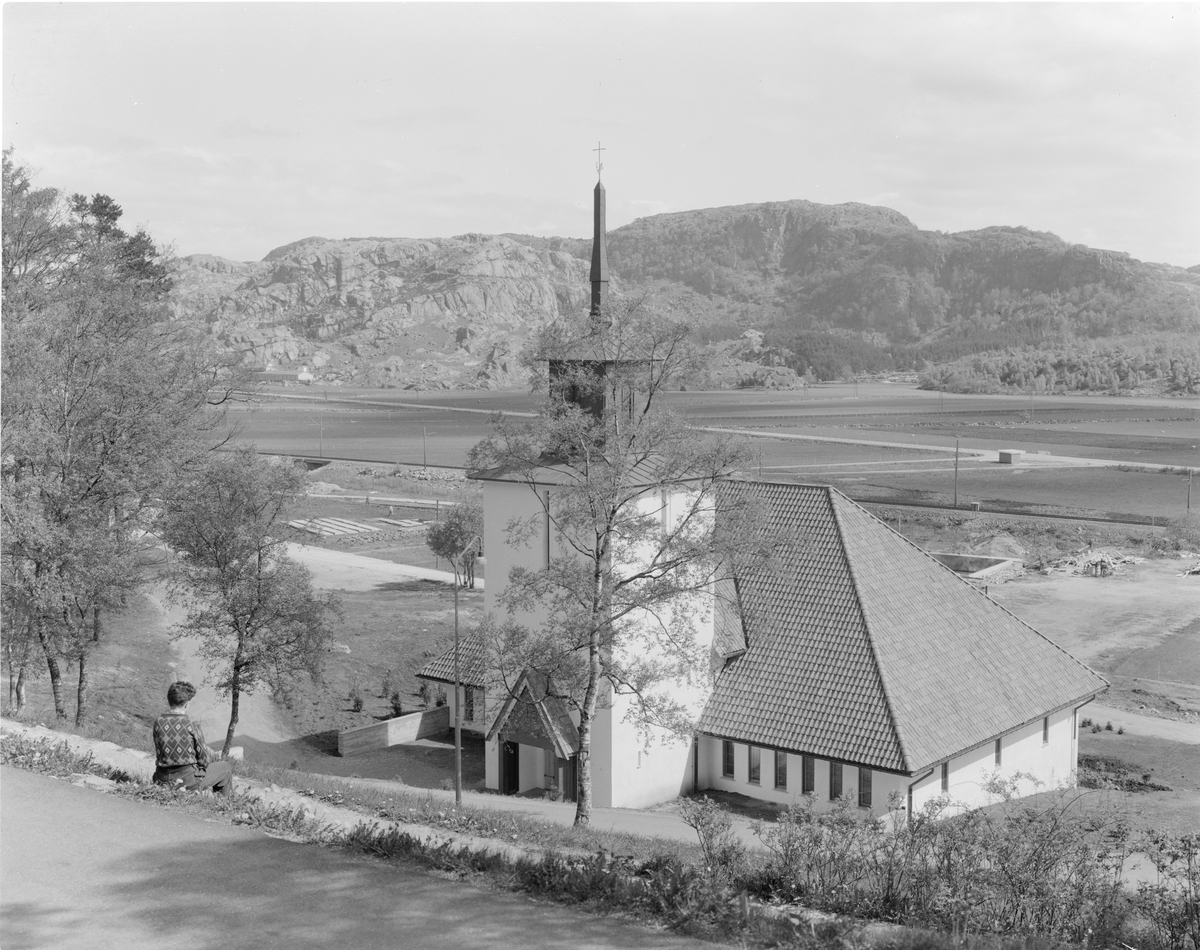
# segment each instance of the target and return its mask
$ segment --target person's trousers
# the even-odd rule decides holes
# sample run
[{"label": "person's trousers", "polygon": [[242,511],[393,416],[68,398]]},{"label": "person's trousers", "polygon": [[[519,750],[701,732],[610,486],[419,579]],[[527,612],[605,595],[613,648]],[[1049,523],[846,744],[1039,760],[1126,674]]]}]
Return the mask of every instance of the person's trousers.
[{"label": "person's trousers", "polygon": [[203,772],[191,765],[156,769],[153,779],[155,783],[171,786],[181,786],[189,790],[200,791],[212,788],[214,792],[226,795],[233,795],[233,776],[231,764],[226,761],[212,761]]}]

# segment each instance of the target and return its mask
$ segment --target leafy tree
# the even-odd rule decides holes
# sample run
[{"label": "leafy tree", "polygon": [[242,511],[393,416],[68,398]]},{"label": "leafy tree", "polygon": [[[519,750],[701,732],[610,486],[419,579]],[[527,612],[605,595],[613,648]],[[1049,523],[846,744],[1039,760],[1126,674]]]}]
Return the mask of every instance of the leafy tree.
[{"label": "leafy tree", "polygon": [[285,696],[298,675],[318,676],[330,639],[329,618],[339,610],[333,595],[316,595],[307,569],[286,556],[281,531],[285,525],[285,511],[302,489],[302,475],[295,467],[265,462],[249,448],[230,453],[214,453],[173,487],[160,520],[161,536],[181,557],[172,574],[173,596],[184,605],[188,614],[174,635],[198,637],[201,655],[215,670],[217,688],[231,697],[231,713],[223,749],[228,754],[238,722],[240,697],[264,685]]},{"label": "leafy tree", "polygon": [[[612,327],[581,321],[551,325],[533,343],[534,363],[600,347],[614,357],[608,373],[596,373],[590,363],[560,363],[556,376],[538,373],[545,394],[534,421],[496,420],[492,434],[471,451],[471,469],[500,469],[532,491],[541,509],[530,522],[512,522],[507,542],[522,544],[545,522],[559,540],[559,551],[541,570],[513,569],[499,598],[510,618],[483,630],[500,680],[511,695],[522,680],[567,703],[578,719],[579,742],[576,825],[588,824],[592,808],[591,736],[597,713],[616,693],[629,698],[638,728],[662,727],[677,735],[688,735],[693,723],[672,685],[707,677],[709,657],[697,642],[697,626],[715,586],[745,559],[762,553],[764,543],[747,503],[716,488],[746,458],[742,441],[703,436],[661,405],[660,394],[681,380],[697,378],[703,360],[686,342],[689,326],[636,305],[617,309]],[[554,490],[543,492],[548,465],[554,472]]]},{"label": "leafy tree", "polygon": [[451,560],[455,567],[457,584],[475,588],[475,562],[478,550],[472,547],[463,562],[464,577],[457,579],[458,564],[456,560],[467,548],[470,541],[475,537],[482,539],[484,526],[482,505],[477,498],[450,508],[445,519],[428,527],[426,542],[431,552],[437,556]]},{"label": "leafy tree", "polygon": [[146,524],[145,513],[172,472],[195,456],[221,418],[209,412],[210,390],[225,370],[200,327],[173,317],[165,298],[170,282],[158,251],[143,233],[130,238],[114,226],[121,210],[109,199],[93,199],[103,227],[70,209],[55,189],[34,189],[28,169],[15,163],[10,149],[3,159],[3,401],[0,412],[4,448],[2,573],[6,619],[39,644],[48,668],[57,717],[66,718],[60,660],[79,664],[76,722],[87,716],[88,658],[99,635],[101,610],[113,606],[138,578],[143,552],[137,540]]}]

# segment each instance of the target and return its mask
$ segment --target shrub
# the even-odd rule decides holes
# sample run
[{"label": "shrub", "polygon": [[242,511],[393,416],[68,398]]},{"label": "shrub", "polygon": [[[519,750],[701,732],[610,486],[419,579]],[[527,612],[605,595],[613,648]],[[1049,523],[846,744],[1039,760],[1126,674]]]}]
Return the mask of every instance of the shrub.
[{"label": "shrub", "polygon": [[398,690],[393,690],[390,694],[389,699],[392,709],[394,717],[400,717],[403,713],[403,707],[401,697]]},{"label": "shrub", "polygon": [[357,683],[353,683],[350,688],[348,694],[348,699],[351,705],[352,712],[362,712],[364,705],[364,700],[359,687]]},{"label": "shrub", "polygon": [[1157,945],[1165,950],[1197,950],[1200,946],[1200,834],[1182,836],[1154,835],[1140,842],[1139,848],[1149,857],[1157,872],[1156,882],[1140,882],[1134,904],[1156,939]]},{"label": "shrub", "polygon": [[745,858],[745,847],[733,829],[731,817],[721,805],[705,796],[683,799],[680,806],[680,816],[685,823],[696,831],[706,868],[713,878],[728,881],[733,879],[744,870]]}]

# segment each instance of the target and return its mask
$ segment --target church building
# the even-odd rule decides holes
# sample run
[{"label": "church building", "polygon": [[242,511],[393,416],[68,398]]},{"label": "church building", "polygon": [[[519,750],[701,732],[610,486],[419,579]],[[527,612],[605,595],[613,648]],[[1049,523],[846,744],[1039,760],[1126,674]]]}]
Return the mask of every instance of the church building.
[{"label": "church building", "polygon": [[[696,712],[697,732],[687,737],[635,728],[628,699],[610,692],[597,710],[592,739],[593,802],[600,807],[646,807],[698,789],[717,788],[784,804],[809,794],[821,808],[843,797],[875,815],[898,803],[911,812],[940,795],[966,807],[987,804],[991,780],[1023,773],[1020,794],[1075,783],[1079,709],[1108,687],[1105,680],[837,490],[826,486],[729,480],[718,490],[752,494],[767,510],[768,530],[779,539],[776,562],[768,569],[741,571],[723,592],[704,595],[697,634],[712,660],[700,686],[680,681],[674,687]],[[545,789],[570,800],[575,797],[578,717],[563,700],[548,697],[530,673],[503,695],[490,694],[479,726],[486,739],[486,786],[506,794]],[[474,475],[482,483],[489,575],[484,606],[490,614],[504,613],[498,599],[513,568],[539,569],[564,551],[546,515],[541,535],[522,547],[504,542],[512,518],[535,520],[570,482],[569,462],[556,462],[516,479],[501,471]],[[608,297],[604,185],[595,186],[591,314],[602,329]],[[551,379],[587,366],[603,379],[619,358],[600,332],[594,342],[549,365]],[[672,518],[676,501],[649,489],[647,501]],[[578,403],[587,411],[604,411],[585,400],[623,398],[600,387]],[[535,608],[516,619],[533,626],[544,619]]]}]

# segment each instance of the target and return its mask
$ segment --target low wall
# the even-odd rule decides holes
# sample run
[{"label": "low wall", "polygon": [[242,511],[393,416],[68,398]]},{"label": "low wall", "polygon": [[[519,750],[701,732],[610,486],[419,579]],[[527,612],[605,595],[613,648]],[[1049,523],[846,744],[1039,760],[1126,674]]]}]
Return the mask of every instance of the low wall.
[{"label": "low wall", "polygon": [[1023,561],[1019,559],[945,553],[930,552],[933,557],[952,570],[971,581],[995,583],[1018,574],[1023,570]]},{"label": "low wall", "polygon": [[342,731],[338,734],[338,752],[342,757],[387,748],[394,745],[446,732],[450,727],[449,706],[439,706],[434,708],[406,714],[399,717]]}]

